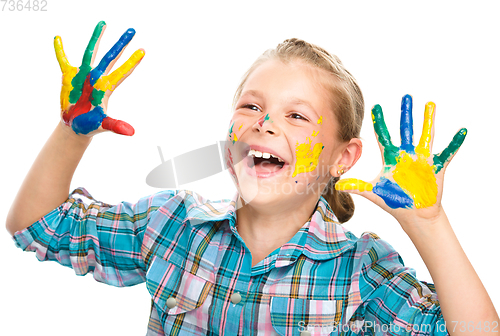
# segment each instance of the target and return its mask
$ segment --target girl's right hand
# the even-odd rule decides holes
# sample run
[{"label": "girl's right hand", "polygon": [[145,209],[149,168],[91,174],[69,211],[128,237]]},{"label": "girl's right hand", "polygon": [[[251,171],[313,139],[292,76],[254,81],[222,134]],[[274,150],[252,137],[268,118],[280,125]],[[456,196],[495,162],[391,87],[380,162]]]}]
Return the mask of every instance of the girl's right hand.
[{"label": "girl's right hand", "polygon": [[101,21],[96,26],[83,56],[82,64],[79,68],[71,66],[64,52],[61,37],[57,35],[54,40],[55,53],[62,72],[62,86],[60,99],[61,105],[61,120],[76,133],[89,137],[108,130],[116,133],[130,136],[134,134],[134,127],[123,121],[114,119],[107,116],[107,101],[114,90],[129,76],[144,57],[145,53],[143,49],[137,50],[125,63],[108,75],[109,72],[135,34],[135,29],[128,29],[113,47],[109,50],[96,67],[92,68],[99,43],[106,26],[105,22]]}]

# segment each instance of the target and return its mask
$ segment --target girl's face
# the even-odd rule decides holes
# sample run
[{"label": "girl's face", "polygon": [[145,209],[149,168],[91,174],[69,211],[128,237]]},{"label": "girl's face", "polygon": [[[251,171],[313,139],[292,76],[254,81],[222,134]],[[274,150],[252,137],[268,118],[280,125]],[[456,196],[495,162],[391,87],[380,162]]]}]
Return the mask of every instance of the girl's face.
[{"label": "girl's face", "polygon": [[331,177],[330,169],[334,175],[339,168],[341,142],[336,139],[338,126],[330,107],[331,97],[322,84],[328,81],[326,72],[299,61],[286,64],[278,60],[269,60],[256,68],[249,76],[244,86],[240,97],[236,104],[234,114],[229,125],[228,140],[225,152],[226,163],[241,196],[246,203],[271,205],[286,201],[288,205],[302,202],[309,197],[318,198],[324,187]]}]

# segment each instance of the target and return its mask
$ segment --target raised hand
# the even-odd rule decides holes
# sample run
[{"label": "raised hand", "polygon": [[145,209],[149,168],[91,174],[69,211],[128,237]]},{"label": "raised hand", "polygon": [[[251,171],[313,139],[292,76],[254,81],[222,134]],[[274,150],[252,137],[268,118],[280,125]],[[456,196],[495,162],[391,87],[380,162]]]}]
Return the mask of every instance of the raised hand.
[{"label": "raised hand", "polygon": [[[434,120],[435,104],[431,102],[426,103],[423,129],[419,144],[415,147],[413,142],[412,96],[407,95],[402,98],[400,127],[401,131],[401,145],[398,147],[393,144],[385,123],[381,107],[377,105],[372,108],[372,116],[374,128],[382,155],[383,163],[382,171],[373,181],[369,182],[351,178],[339,180],[336,184],[336,190],[348,191],[361,194],[397,217],[399,209],[420,209],[435,210],[440,204],[442,191],[444,171],[448,164],[463,142],[467,132],[465,128],[459,130],[445,150],[438,154],[431,155],[434,127]],[[425,215],[432,215],[432,212]]]},{"label": "raised hand", "polygon": [[129,76],[145,55],[145,51],[139,48],[125,63],[108,75],[109,72],[135,34],[135,29],[128,29],[102,59],[96,68],[91,69],[99,43],[106,26],[105,22],[101,21],[96,26],[84,54],[81,66],[78,68],[71,66],[64,52],[61,37],[57,35],[54,40],[55,53],[63,75],[60,101],[61,105],[61,118],[66,125],[72,128],[75,133],[90,136],[108,130],[116,133],[130,136],[134,134],[134,127],[123,121],[114,119],[107,116],[107,102],[111,94],[125,78]]}]

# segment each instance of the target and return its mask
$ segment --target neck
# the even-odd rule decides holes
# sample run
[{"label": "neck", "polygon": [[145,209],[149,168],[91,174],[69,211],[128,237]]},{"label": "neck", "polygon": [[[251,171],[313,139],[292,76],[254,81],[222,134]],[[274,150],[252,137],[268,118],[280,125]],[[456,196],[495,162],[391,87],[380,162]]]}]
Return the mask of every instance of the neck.
[{"label": "neck", "polygon": [[311,197],[298,203],[280,204],[279,205],[244,203],[240,196],[238,202],[243,205],[236,211],[237,225],[238,232],[242,238],[252,254],[252,266],[256,265],[273,251],[287,243],[300,229],[307,222],[314,211],[319,197],[317,198]]}]

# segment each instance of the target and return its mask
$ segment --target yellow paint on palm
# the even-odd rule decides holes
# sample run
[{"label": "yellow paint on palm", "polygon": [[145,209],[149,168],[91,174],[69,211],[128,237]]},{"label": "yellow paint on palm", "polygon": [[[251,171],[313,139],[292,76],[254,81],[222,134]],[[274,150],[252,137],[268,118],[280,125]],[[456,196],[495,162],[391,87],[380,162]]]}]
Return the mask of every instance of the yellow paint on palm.
[{"label": "yellow paint on palm", "polygon": [[340,191],[351,190],[358,190],[361,192],[367,191],[371,191],[373,189],[373,185],[371,183],[363,181],[358,179],[352,178],[347,178],[339,181],[335,184],[335,189]]},{"label": "yellow paint on palm", "polygon": [[296,160],[295,169],[291,177],[294,177],[300,173],[310,172],[316,169],[320,155],[324,146],[320,143],[316,143],[311,150],[311,139],[307,137],[308,142],[301,144],[297,142],[296,147]]},{"label": "yellow paint on palm", "polygon": [[425,157],[429,157],[431,153],[430,152],[430,145],[432,137],[432,133],[433,117],[435,109],[435,104],[432,102],[428,102],[425,107],[424,118],[424,123],[422,132],[421,137],[419,143],[415,148],[415,152],[418,154],[424,155]]},{"label": "yellow paint on palm", "polygon": [[123,64],[109,75],[100,77],[96,82],[94,86],[96,90],[104,91],[104,92],[108,90],[113,91],[116,87],[120,80],[122,80],[128,72],[130,72],[139,62],[143,58],[145,54],[144,50],[139,49],[133,53],[131,57]]},{"label": "yellow paint on palm", "polygon": [[424,155],[420,155],[415,159],[404,151],[403,150],[397,159],[397,163],[393,172],[394,181],[407,193],[413,198],[415,207],[420,208],[430,207],[436,203],[438,190],[434,173],[433,166],[429,165]]}]

